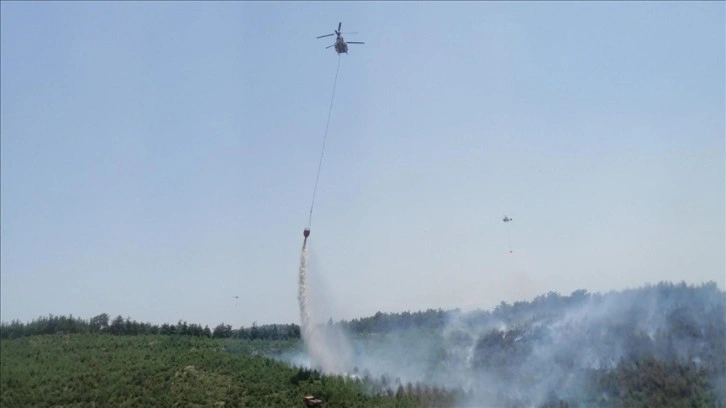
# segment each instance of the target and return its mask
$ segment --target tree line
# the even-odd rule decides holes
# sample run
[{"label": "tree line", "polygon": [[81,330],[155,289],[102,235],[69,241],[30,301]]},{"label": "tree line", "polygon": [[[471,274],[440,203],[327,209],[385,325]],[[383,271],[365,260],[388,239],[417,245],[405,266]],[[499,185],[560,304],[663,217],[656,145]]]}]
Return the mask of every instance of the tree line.
[{"label": "tree line", "polygon": [[201,325],[180,320],[175,324],[164,323],[160,325],[135,321],[129,317],[125,318],[119,315],[112,319],[105,313],[87,319],[72,316],[54,315],[43,316],[26,323],[16,320],[6,323],[0,323],[0,339],[12,339],[36,335],[90,333],[118,335],[154,335],[152,334],[190,336],[214,338],[236,338],[254,340],[291,340],[300,338],[300,327],[295,324],[283,324],[255,325],[233,329],[230,324],[221,323],[212,329],[207,325]]}]

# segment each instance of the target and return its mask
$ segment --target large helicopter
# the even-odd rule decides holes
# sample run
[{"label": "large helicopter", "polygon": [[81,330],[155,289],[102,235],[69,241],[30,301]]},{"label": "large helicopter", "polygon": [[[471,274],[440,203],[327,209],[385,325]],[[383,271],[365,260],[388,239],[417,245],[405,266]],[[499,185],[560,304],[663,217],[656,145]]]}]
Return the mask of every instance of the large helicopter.
[{"label": "large helicopter", "polygon": [[338,54],[348,53],[348,44],[364,44],[364,42],[346,42],[342,36],[340,31],[342,23],[343,22],[339,22],[338,30],[334,30],[334,33],[324,35],[316,37],[318,39],[334,35],[337,35],[335,43],[325,48],[327,49],[334,46],[335,50]]},{"label": "large helicopter", "polygon": [[511,222],[513,219],[512,218],[507,216],[506,214],[503,219],[503,222]]}]

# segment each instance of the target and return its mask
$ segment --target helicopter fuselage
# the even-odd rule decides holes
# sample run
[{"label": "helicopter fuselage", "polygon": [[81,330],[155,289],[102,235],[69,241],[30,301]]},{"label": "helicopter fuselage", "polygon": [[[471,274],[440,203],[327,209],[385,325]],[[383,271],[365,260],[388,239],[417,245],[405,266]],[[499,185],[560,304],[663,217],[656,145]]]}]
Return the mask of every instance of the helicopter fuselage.
[{"label": "helicopter fuselage", "polygon": [[346,42],[344,40],[342,36],[341,36],[336,39],[335,45],[335,49],[337,53],[346,53],[347,55],[348,50],[348,46]]}]

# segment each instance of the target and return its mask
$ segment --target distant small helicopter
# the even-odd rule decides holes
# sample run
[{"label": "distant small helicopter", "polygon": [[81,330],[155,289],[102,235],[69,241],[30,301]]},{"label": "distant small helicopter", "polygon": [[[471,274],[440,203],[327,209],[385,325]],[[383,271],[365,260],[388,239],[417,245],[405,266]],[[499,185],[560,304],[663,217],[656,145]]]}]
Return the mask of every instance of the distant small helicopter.
[{"label": "distant small helicopter", "polygon": [[338,30],[334,30],[334,33],[324,35],[316,37],[318,39],[334,35],[337,35],[335,43],[325,48],[327,49],[334,46],[335,50],[338,54],[348,53],[348,44],[364,44],[364,42],[346,42],[342,36],[340,31],[342,23],[343,22],[339,22]]},{"label": "distant small helicopter", "polygon": [[[512,253],[511,245],[511,241],[509,228],[507,228],[507,233],[509,249],[509,253]],[[502,220],[504,223],[508,223],[514,220],[510,217],[506,215],[505,214]]]}]

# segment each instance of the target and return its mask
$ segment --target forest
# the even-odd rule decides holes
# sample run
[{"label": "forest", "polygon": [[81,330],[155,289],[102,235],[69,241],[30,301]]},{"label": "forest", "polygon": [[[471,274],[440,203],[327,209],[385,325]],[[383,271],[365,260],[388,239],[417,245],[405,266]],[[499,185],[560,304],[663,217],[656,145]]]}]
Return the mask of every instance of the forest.
[{"label": "forest", "polygon": [[663,282],[653,285],[602,294],[578,290],[564,296],[552,291],[525,302],[501,303],[491,310],[468,311],[432,309],[417,312],[383,313],[364,318],[319,324],[321,330],[335,330],[345,334],[351,352],[337,355],[351,369],[346,373],[322,373],[307,357],[297,324],[277,324],[235,328],[223,322],[213,328],[180,320],[174,324],[149,324],[103,313],[88,319],[71,316],[45,316],[26,323],[15,321],[0,323],[0,406],[303,406],[302,398],[310,393],[323,401],[323,406],[504,406],[508,407],[599,406],[659,406],[726,407],[726,294],[712,282],[696,286]]}]

